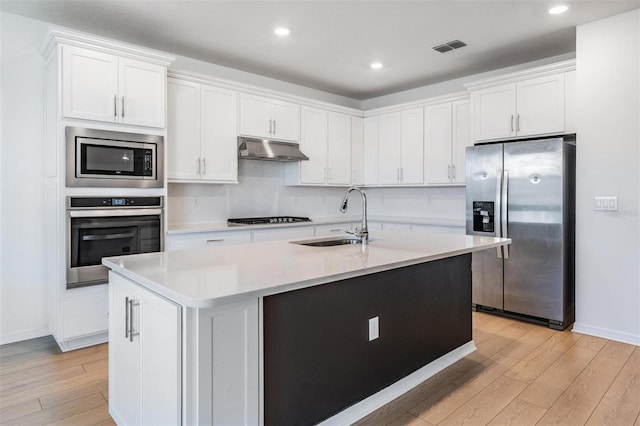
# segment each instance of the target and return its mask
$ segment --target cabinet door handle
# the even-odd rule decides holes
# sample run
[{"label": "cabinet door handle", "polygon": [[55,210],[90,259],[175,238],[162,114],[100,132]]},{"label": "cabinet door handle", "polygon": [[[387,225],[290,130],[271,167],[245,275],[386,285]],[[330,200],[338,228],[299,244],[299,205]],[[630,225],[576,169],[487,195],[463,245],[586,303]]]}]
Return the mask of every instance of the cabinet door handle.
[{"label": "cabinet door handle", "polygon": [[125,339],[129,337],[129,298],[127,297],[125,297]]},{"label": "cabinet door handle", "polygon": [[401,176],[401,181],[404,182],[404,168],[402,168],[404,167],[400,168],[400,174],[401,172],[400,178]]},{"label": "cabinet door handle", "polygon": [[126,97],[122,96],[121,101],[121,115],[124,119],[125,113],[125,98]]},{"label": "cabinet door handle", "polygon": [[510,132],[513,133],[514,129],[514,116],[512,113],[510,120]]},{"label": "cabinet door handle", "polygon": [[220,239],[209,239],[205,241],[208,243],[218,242],[222,242],[225,240],[222,238]]},{"label": "cabinet door handle", "polygon": [[448,179],[451,179],[451,165],[448,165]]},{"label": "cabinet door handle", "polygon": [[196,162],[197,162],[197,174],[200,175],[201,173],[201,160],[199,157]]},{"label": "cabinet door handle", "polygon": [[276,120],[273,120],[273,134],[275,135],[277,132],[277,127],[276,127],[277,125]]},{"label": "cabinet door handle", "polygon": [[452,179],[456,180],[456,166],[454,165],[452,165]]},{"label": "cabinet door handle", "polygon": [[203,166],[203,170],[202,174],[205,175],[206,175],[207,171],[206,173],[206,158],[203,158],[202,161]]},{"label": "cabinet door handle", "polygon": [[272,120],[269,120],[269,133],[270,135],[274,132],[272,131],[273,127]]},{"label": "cabinet door handle", "polygon": [[131,299],[129,301],[129,342],[133,342],[134,335],[135,336],[137,336],[141,333],[137,332],[134,332],[133,323],[133,310],[134,306],[139,306],[139,303],[133,301],[135,300]]},{"label": "cabinet door handle", "polygon": [[397,168],[397,182],[400,182],[400,170],[401,169]]},{"label": "cabinet door handle", "polygon": [[117,95],[114,94],[113,109],[114,113],[114,117],[118,118],[117,117]]},{"label": "cabinet door handle", "polygon": [[517,114],[516,121],[516,131],[519,132],[520,132],[520,114]]}]

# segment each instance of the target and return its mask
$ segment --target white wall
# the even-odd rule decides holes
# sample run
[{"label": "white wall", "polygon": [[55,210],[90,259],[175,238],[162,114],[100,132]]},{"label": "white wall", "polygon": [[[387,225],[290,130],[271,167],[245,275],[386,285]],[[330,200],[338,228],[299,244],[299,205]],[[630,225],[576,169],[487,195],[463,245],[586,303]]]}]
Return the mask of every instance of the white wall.
[{"label": "white wall", "polygon": [[0,184],[2,197],[0,231],[0,344],[48,334],[46,322],[46,285],[43,274],[43,168],[44,108],[43,81],[44,63],[39,51],[45,35],[46,27],[36,21],[25,19],[2,13],[0,17],[0,66],[2,73],[0,77],[1,109],[1,151]]},{"label": "white wall", "polygon": [[[577,245],[576,322],[574,330],[640,345],[640,202],[640,10],[636,10],[578,27],[577,42],[578,143],[577,148]],[[619,211],[611,214],[593,211],[593,196],[614,195],[618,197]]]}]

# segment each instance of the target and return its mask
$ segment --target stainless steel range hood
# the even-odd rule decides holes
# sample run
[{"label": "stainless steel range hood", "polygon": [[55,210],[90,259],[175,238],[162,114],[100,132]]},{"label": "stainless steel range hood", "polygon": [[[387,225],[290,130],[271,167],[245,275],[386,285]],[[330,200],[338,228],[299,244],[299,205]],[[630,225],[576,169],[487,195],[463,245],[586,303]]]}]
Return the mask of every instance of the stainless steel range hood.
[{"label": "stainless steel range hood", "polygon": [[286,142],[264,139],[245,137],[238,137],[238,159],[249,159],[288,162],[304,160],[310,159],[299,150],[299,144],[295,143]]}]

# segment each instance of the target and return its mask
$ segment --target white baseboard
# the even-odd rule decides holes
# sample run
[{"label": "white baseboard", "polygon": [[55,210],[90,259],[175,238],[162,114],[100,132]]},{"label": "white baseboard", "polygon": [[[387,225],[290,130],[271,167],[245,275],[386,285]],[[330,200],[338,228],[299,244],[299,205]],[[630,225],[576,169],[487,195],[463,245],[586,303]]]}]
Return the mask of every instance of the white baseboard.
[{"label": "white baseboard", "polygon": [[22,341],[45,336],[50,335],[51,333],[48,327],[43,327],[27,330],[23,330],[16,332],[8,333],[0,336],[0,345]]},{"label": "white baseboard", "polygon": [[101,333],[62,341],[56,339],[56,341],[61,350],[64,352],[104,343],[108,342],[108,332]]},{"label": "white baseboard", "polygon": [[339,426],[348,424],[352,424],[410,390],[449,366],[468,355],[476,350],[474,341],[472,340],[437,359],[411,374],[365,399],[355,404],[326,420],[320,423],[320,425],[327,426]]},{"label": "white baseboard", "polygon": [[575,322],[572,329],[573,332],[604,338],[615,341],[640,346],[640,335],[636,335],[605,328],[590,325],[578,322]]}]

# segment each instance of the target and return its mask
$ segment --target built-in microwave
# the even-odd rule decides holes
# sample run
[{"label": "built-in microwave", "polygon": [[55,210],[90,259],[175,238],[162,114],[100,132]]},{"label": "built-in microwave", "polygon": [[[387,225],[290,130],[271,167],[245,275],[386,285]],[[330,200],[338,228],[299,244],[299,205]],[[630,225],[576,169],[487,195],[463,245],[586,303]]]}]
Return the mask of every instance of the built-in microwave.
[{"label": "built-in microwave", "polygon": [[68,187],[117,187],[161,188],[164,184],[164,136],[109,131],[76,127],[66,127],[67,168],[66,183]]}]

